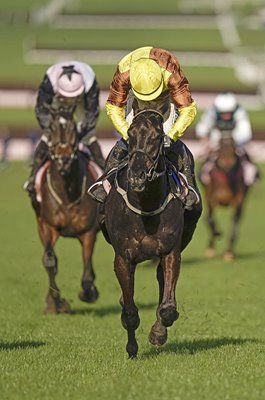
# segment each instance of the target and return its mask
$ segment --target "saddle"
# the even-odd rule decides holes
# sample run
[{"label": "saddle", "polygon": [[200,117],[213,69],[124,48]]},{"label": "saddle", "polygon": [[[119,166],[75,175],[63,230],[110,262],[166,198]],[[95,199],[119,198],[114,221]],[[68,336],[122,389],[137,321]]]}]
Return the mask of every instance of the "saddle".
[{"label": "saddle", "polygon": [[[169,162],[167,166],[167,174],[170,192],[172,194],[172,198],[179,198],[185,206],[185,200],[188,193],[189,189],[188,183],[185,175],[178,171],[173,164]],[[98,180],[89,188],[88,192],[96,201],[103,202],[97,198],[97,188],[102,185],[107,195],[110,191],[113,183],[118,191],[125,191],[119,187],[118,178],[119,171],[120,171],[126,167],[128,163],[127,159],[121,162],[118,167],[115,167],[108,171],[102,174]]]},{"label": "saddle", "polygon": [[217,159],[208,159],[203,165],[199,174],[199,178],[201,183],[206,186],[210,184],[211,181],[227,183],[229,187],[234,195],[237,191],[238,187],[238,183],[243,177],[243,170],[241,162],[238,156],[235,163],[229,171],[224,170],[219,164]]},{"label": "saddle", "polygon": [[[44,165],[41,166],[37,172],[35,180],[35,188],[36,198],[37,202],[41,203],[42,199],[41,190],[44,178],[46,176],[51,164],[51,160],[47,160]],[[93,160],[89,159],[87,159],[87,168],[89,173],[92,178],[93,182],[96,182],[102,174],[102,170]]]}]

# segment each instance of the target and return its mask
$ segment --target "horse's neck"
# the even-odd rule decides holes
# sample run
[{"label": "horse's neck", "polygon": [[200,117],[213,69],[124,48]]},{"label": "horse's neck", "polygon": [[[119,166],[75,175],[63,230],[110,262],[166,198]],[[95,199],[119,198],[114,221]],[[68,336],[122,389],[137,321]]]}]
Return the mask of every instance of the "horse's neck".
[{"label": "horse's neck", "polygon": [[85,172],[85,167],[83,161],[78,158],[73,161],[70,171],[67,175],[63,176],[59,173],[56,167],[55,163],[52,163],[50,170],[51,182],[53,188],[56,192],[63,200],[72,202],[79,198],[81,194],[82,190],[82,186]]},{"label": "horse's neck", "polygon": [[147,182],[145,190],[142,192],[137,192],[133,191],[128,188],[128,199],[134,206],[139,208],[143,210],[154,210],[160,207],[165,200],[168,193],[168,187],[166,175],[162,175],[162,176],[152,181]]}]

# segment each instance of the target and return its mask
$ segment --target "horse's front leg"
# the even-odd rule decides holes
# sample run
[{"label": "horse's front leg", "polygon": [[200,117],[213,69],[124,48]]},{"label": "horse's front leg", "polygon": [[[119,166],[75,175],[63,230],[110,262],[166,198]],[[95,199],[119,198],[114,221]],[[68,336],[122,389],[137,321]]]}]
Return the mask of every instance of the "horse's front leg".
[{"label": "horse's front leg", "polygon": [[65,299],[61,298],[60,291],[56,283],[55,278],[57,274],[58,270],[57,258],[54,250],[54,246],[59,236],[56,230],[46,223],[41,219],[38,220],[39,235],[44,247],[44,252],[42,260],[44,266],[48,274],[49,280],[49,288],[46,300],[46,306],[45,313],[50,313],[54,314],[59,313],[66,313],[70,312],[70,305]]},{"label": "horse's front leg", "polygon": [[157,346],[163,345],[167,339],[167,327],[171,326],[178,318],[179,315],[176,309],[176,302],[175,293],[177,281],[179,276],[181,259],[180,250],[175,250],[164,257],[159,264],[157,270],[157,278],[159,285],[159,303],[156,314],[157,318],[156,322],[152,327],[149,336],[150,343]]},{"label": "horse's front leg", "polygon": [[233,260],[235,256],[234,252],[234,248],[238,233],[238,224],[241,216],[242,210],[241,204],[240,206],[235,209],[235,211],[232,223],[232,227],[230,236],[229,241],[229,245],[227,250],[224,255],[224,259],[227,261],[229,261]]},{"label": "horse's front leg", "polygon": [[93,230],[86,233],[79,237],[82,246],[83,264],[84,266],[82,279],[81,283],[82,285],[82,289],[79,294],[80,300],[90,303],[95,302],[99,296],[98,291],[94,283],[95,279],[95,274],[93,268],[92,262],[92,258],[96,237],[96,232]]},{"label": "horse's front leg", "polygon": [[121,319],[123,327],[127,330],[128,338],[126,349],[130,358],[136,357],[138,350],[138,345],[135,336],[135,330],[139,327],[140,321],[138,311],[134,301],[134,278],[136,265],[130,263],[120,256],[116,254],[114,264],[114,269],[122,291],[122,312]]}]

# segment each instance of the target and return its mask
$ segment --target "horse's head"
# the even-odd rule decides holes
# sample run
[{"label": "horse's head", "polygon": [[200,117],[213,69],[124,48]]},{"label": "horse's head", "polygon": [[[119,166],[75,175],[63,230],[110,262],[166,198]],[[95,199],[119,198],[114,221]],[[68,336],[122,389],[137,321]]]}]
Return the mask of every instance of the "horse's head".
[{"label": "horse's head", "polygon": [[[161,156],[163,152],[163,143],[164,139],[163,124],[163,115],[154,110],[144,110],[136,114],[128,131],[129,140],[128,153],[129,151],[128,172],[128,179],[130,187],[133,191],[141,192],[145,189],[146,181],[150,181],[156,179],[161,173],[160,169]],[[165,169],[161,172],[164,173]]]},{"label": "horse's head", "polygon": [[217,163],[218,167],[227,172],[234,166],[237,161],[236,147],[235,144],[230,132],[226,133],[226,131],[222,136],[219,142],[219,147],[217,153]]},{"label": "horse's head", "polygon": [[77,133],[76,126],[75,122],[71,119],[66,119],[59,116],[55,117],[51,126],[51,138],[49,143],[50,155],[51,159],[55,162],[57,169],[61,175],[66,175],[70,172],[71,166],[73,161],[76,156],[77,146]]}]

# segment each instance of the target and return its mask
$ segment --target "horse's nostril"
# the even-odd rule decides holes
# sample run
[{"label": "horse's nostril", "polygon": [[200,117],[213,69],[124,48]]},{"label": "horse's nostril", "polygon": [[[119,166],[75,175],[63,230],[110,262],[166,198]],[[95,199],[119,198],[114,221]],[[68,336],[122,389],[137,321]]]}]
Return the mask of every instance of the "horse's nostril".
[{"label": "horse's nostril", "polygon": [[139,178],[141,181],[145,181],[146,179],[146,175],[145,171],[141,171],[139,175]]}]

